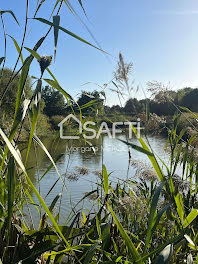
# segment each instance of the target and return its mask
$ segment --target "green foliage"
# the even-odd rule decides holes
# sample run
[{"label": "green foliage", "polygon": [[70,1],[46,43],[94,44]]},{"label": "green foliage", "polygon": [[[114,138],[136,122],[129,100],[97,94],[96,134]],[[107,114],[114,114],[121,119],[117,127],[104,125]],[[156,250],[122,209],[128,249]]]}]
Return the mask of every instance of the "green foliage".
[{"label": "green foliage", "polygon": [[58,115],[64,115],[65,111],[66,104],[64,98],[64,97],[60,92],[49,86],[44,86],[46,87],[42,88],[41,97],[43,100],[45,104],[43,111],[46,116],[50,117]]},{"label": "green foliage", "polygon": [[135,98],[132,99],[132,98],[128,100],[125,105],[123,111],[126,113],[134,115],[135,114],[142,113],[144,111],[145,107],[145,105],[140,101],[139,101]]},{"label": "green foliage", "polygon": [[193,89],[184,95],[182,99],[181,98],[180,106],[183,106],[189,108],[191,111],[198,112],[197,102],[198,98],[198,89],[196,88],[197,89]]},{"label": "green foliage", "polygon": [[87,113],[91,114],[92,113],[94,114],[99,108],[100,112],[103,112],[103,105],[104,99],[102,98],[104,93],[96,91],[90,92],[82,91],[80,96],[78,100],[77,99],[77,104],[81,109],[83,113]]},{"label": "green foliage", "polygon": [[58,125],[65,117],[66,116],[57,115],[56,116],[52,116],[50,119],[50,122],[52,126],[53,130],[55,130],[59,129]]},{"label": "green foliage", "polygon": [[[7,116],[12,117],[15,109],[16,99],[17,92],[20,75],[16,77],[11,84],[8,91],[5,95],[2,104],[1,102],[0,110],[2,114],[1,115],[1,119],[4,119],[6,115]],[[6,68],[7,69],[4,69],[2,73],[2,77],[0,79],[0,94],[2,94],[8,82],[12,75],[12,71],[10,69]],[[24,93],[25,91],[27,98],[31,96],[32,92],[30,87],[31,83],[29,76],[26,81]]]},{"label": "green foliage", "polygon": [[143,100],[139,100],[135,98],[132,98],[128,99],[123,108],[119,105],[115,105],[111,107],[105,107],[106,112],[107,114],[111,112],[123,113],[126,115],[136,115],[145,112],[146,108],[149,102],[149,107],[150,113],[154,113],[158,115],[159,116],[164,116],[173,115],[179,110],[174,106],[177,105],[190,109],[193,112],[198,112],[197,102],[198,100],[198,90],[196,87],[195,89],[189,88],[184,88],[177,91],[177,92],[169,90],[167,91],[163,91],[159,90],[154,94],[152,99]]}]

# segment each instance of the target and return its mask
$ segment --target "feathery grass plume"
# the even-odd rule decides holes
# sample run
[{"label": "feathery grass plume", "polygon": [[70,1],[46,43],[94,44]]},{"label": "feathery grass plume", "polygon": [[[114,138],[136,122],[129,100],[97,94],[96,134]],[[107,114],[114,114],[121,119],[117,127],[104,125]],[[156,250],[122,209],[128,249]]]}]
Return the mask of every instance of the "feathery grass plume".
[{"label": "feathery grass plume", "polygon": [[77,166],[75,167],[79,174],[84,175],[90,174],[89,173],[89,169],[87,167],[83,167]]},{"label": "feathery grass plume", "polygon": [[45,56],[40,56],[42,57],[38,60],[40,67],[41,71],[41,75],[43,75],[44,72],[47,67],[51,65],[52,60],[52,56],[51,56],[43,55]]},{"label": "feathery grass plume", "polygon": [[123,81],[128,82],[129,78],[128,74],[129,75],[130,74],[133,67],[133,63],[125,63],[124,60],[122,53],[120,51],[119,56],[119,60],[117,64],[117,68],[116,72],[114,72],[115,79],[118,81]]},{"label": "feathery grass plume", "polygon": [[139,160],[131,159],[131,166],[136,169],[135,176],[135,177],[139,178],[143,178],[143,179],[151,181],[152,180],[157,180],[158,178],[156,173],[153,168],[144,162]]},{"label": "feathery grass plume", "polygon": [[79,179],[79,174],[75,172],[67,172],[66,176],[69,181],[78,181]]},{"label": "feathery grass plume", "polygon": [[137,218],[143,216],[145,216],[147,213],[147,205],[143,196],[139,193],[137,195],[131,196],[126,195],[122,198],[119,199],[118,203],[120,207],[119,206],[119,210],[123,210],[127,212],[131,212],[135,213]]},{"label": "feathery grass plume", "polygon": [[153,98],[156,102],[160,103],[164,103],[175,100],[174,99],[174,97],[176,93],[171,89],[170,83],[166,85],[161,82],[155,81],[150,81],[148,82],[147,83],[147,89],[151,94],[151,98]]},{"label": "feathery grass plume", "polygon": [[102,171],[100,170],[95,170],[93,173],[101,179],[103,178],[102,173]]},{"label": "feathery grass plume", "polygon": [[123,56],[121,52],[119,54],[119,59],[117,63],[117,68],[115,72],[113,73],[114,75],[115,80],[119,83],[118,84],[117,86],[114,82],[114,84],[117,88],[120,94],[120,92],[119,87],[122,90],[127,90],[129,97],[130,95],[130,94],[133,89],[133,87],[129,85],[129,76],[131,73],[133,67],[133,63],[132,62],[128,63],[125,62]]}]

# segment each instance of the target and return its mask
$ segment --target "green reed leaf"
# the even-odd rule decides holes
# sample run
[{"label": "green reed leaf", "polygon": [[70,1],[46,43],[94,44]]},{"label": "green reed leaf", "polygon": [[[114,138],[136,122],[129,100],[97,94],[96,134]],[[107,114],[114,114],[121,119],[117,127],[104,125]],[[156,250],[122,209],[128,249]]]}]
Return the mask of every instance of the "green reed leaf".
[{"label": "green reed leaf", "polygon": [[32,55],[31,57],[30,55],[29,58],[28,56],[24,62],[24,66],[21,73],[18,87],[17,96],[15,105],[15,109],[14,122],[16,118],[19,110],[21,98],[24,88],[28,75],[30,66],[33,59]]},{"label": "green reed leaf", "polygon": [[[56,27],[54,27],[54,60],[56,56],[56,50],[58,41],[58,37],[59,29]],[[57,26],[61,25],[60,24],[60,17],[58,14],[57,16],[53,16],[53,24],[55,24]]]},{"label": "green reed leaf", "polygon": [[35,12],[34,17],[36,16],[43,3],[46,1],[44,0],[40,0],[40,2],[39,2]]},{"label": "green reed leaf", "polygon": [[161,219],[163,214],[169,210],[171,205],[172,205],[172,203],[168,203],[170,204],[167,204],[164,208],[160,210],[154,219],[154,221],[152,229],[151,233],[152,232],[153,234],[156,229]]},{"label": "green reed leaf", "polygon": [[195,119],[198,119],[198,115],[193,112],[187,108],[182,106],[179,107],[184,110],[185,110],[185,111],[190,113]]},{"label": "green reed leaf", "polygon": [[54,161],[49,152],[45,146],[39,138],[35,135],[33,137],[34,139],[37,143],[43,150],[53,165],[58,175],[62,182],[64,187],[65,187],[66,191],[68,191],[66,186],[65,183],[65,182],[62,177]]},{"label": "green reed leaf", "polygon": [[102,235],[101,231],[100,224],[97,214],[96,216],[96,226],[98,234],[99,239],[101,240],[101,233]]},{"label": "green reed leaf", "polygon": [[103,182],[104,186],[105,196],[107,195],[109,190],[108,175],[105,165],[103,165]]},{"label": "green reed leaf", "polygon": [[[40,182],[42,180],[51,169],[53,167],[53,163],[52,165],[51,163],[45,172],[41,177],[39,180]],[[64,154],[62,154],[58,155],[58,156],[54,162],[55,162],[56,165],[56,162],[64,156]]]},{"label": "green reed leaf", "polygon": [[56,25],[53,23],[45,19],[41,18],[33,18],[43,23],[54,27],[73,37],[82,42],[99,50],[103,52],[104,52],[104,51],[97,47],[93,45],[87,41],[77,35],[66,29],[60,26]]},{"label": "green reed leaf", "polygon": [[149,103],[147,101],[146,106],[146,120],[148,123],[150,116],[150,114]]},{"label": "green reed leaf", "polygon": [[161,191],[164,185],[164,181],[163,183],[161,183],[159,187],[156,188],[158,189],[156,189],[151,202],[150,212],[148,222],[148,226],[147,230],[145,246],[145,251],[149,246],[149,245],[152,235],[152,227],[153,227],[155,223],[154,220],[156,213],[157,206],[159,199]]},{"label": "green reed leaf", "polygon": [[98,244],[93,244],[95,245],[92,245],[88,251],[88,252],[84,261],[83,264],[87,264],[92,262],[91,261],[98,246]]},{"label": "green reed leaf", "polygon": [[29,51],[33,57],[35,57],[38,61],[40,59],[40,55],[34,50],[31,49],[27,47],[24,48]]},{"label": "green reed leaf", "polygon": [[144,263],[141,260],[141,258],[137,250],[136,249],[136,248],[129,237],[127,233],[124,229],[122,225],[118,219],[116,215],[113,210],[107,202],[108,209],[110,210],[110,211],[116,224],[118,229],[128,248],[128,250],[134,262],[139,261],[139,263]]},{"label": "green reed leaf", "polygon": [[179,215],[181,222],[183,222],[184,214],[184,209],[182,197],[180,193],[178,192],[176,196],[175,197],[175,201],[178,215]]},{"label": "green reed leaf", "polygon": [[185,219],[183,223],[183,228],[185,228],[189,226],[194,220],[198,215],[198,210],[197,209],[193,209],[188,215]]},{"label": "green reed leaf", "polygon": [[15,169],[14,158],[12,157],[11,156],[8,165],[8,238],[10,238],[10,233],[12,217],[13,207],[14,203],[15,191]]},{"label": "green reed leaf", "polygon": [[13,11],[11,10],[2,10],[4,11],[0,11],[0,15],[1,14],[9,13],[14,19],[19,26],[19,23]]},{"label": "green reed leaf", "polygon": [[5,57],[1,57],[0,60],[0,66],[3,61],[4,61]]},{"label": "green reed leaf", "polygon": [[[36,106],[34,102],[32,106],[32,111],[31,126],[29,139],[28,144],[27,152],[26,156],[25,165],[26,166],[30,150],[32,142],[33,137],[36,127],[37,120],[39,111],[39,106],[39,102],[36,102],[37,105]],[[41,91],[42,81],[40,80],[38,80],[36,88],[36,91],[37,93]]]},{"label": "green reed leaf", "polygon": [[146,149],[136,145],[128,142],[124,140],[119,139],[119,141],[120,141],[131,147],[136,150],[140,152],[149,156],[153,156],[153,153]]},{"label": "green reed leaf", "polygon": [[86,16],[87,16],[86,13],[85,9],[82,3],[82,0],[78,0],[79,3],[85,15]]},{"label": "green reed leaf", "polygon": [[58,200],[62,195],[60,192],[53,200],[49,208],[50,211],[52,212]]},{"label": "green reed leaf", "polygon": [[[25,86],[29,71],[30,66],[33,60],[34,56],[30,55],[31,56],[28,56],[24,62],[22,69],[22,71],[20,77],[18,88],[17,95],[17,97],[15,105],[15,109],[14,122],[16,118],[17,117],[20,104],[22,93],[23,95],[24,86]],[[40,46],[43,43],[44,39],[45,38],[41,38],[36,44],[34,47],[33,51],[36,51]]]},{"label": "green reed leaf", "polygon": [[101,101],[99,100],[92,100],[87,103],[81,106],[80,107],[81,111],[83,109],[85,109],[93,105],[97,104],[97,102]]},{"label": "green reed leaf", "polygon": [[[152,153],[154,155],[148,155],[148,157],[160,180],[163,181],[164,181],[164,174],[156,159],[155,155]],[[137,138],[142,146],[142,147],[146,152],[151,153],[149,148],[146,144],[142,138],[143,137],[139,137],[137,131],[135,127],[131,124],[131,127]]]},{"label": "green reed leaf", "polygon": [[71,97],[66,91],[62,89],[58,82],[57,82],[54,80],[48,79],[44,79],[46,82],[54,88],[56,89],[63,94],[67,101],[70,99],[71,99]]},{"label": "green reed leaf", "polygon": [[101,235],[102,243],[102,247],[103,249],[108,251],[109,248],[111,244],[111,227],[109,223],[101,223],[101,226],[100,224],[102,234]]},{"label": "green reed leaf", "polygon": [[8,35],[12,40],[18,53],[20,54],[20,58],[23,65],[24,61],[23,56],[20,48],[17,42],[14,37],[13,37],[9,35]]}]

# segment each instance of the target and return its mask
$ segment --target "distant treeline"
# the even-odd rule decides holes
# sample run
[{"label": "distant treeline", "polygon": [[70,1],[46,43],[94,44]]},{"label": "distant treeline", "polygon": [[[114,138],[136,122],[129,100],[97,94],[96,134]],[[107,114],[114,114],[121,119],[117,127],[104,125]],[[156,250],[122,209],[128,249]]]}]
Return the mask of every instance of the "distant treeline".
[{"label": "distant treeline", "polygon": [[138,100],[135,98],[130,98],[122,108],[120,105],[113,105],[112,107],[106,106],[105,107],[105,112],[106,114],[110,113],[117,112],[128,115],[134,115],[140,113],[145,112],[145,108],[147,103],[149,106],[149,111],[156,114],[159,116],[165,115],[163,116],[173,115],[177,110],[177,108],[184,107],[188,108],[189,109],[194,112],[198,112],[198,88],[191,88],[187,87],[189,88],[184,88],[177,91],[178,92],[172,91],[163,91],[159,92],[155,95],[153,99],[148,99]]},{"label": "distant treeline", "polygon": [[[185,88],[175,91],[168,89],[159,83],[155,82],[156,83],[150,83],[150,90],[151,98],[149,99],[138,100],[135,98],[131,98],[122,106],[118,105],[108,106],[105,105],[105,96],[104,92],[100,92],[95,90],[91,92],[82,91],[77,100],[70,100],[70,104],[68,104],[63,96],[60,92],[49,86],[42,87],[41,96],[42,100],[41,104],[39,117],[37,123],[37,133],[44,133],[50,129],[56,129],[58,124],[62,119],[65,116],[73,111],[77,113],[81,112],[86,116],[93,116],[96,114],[102,116],[122,115],[133,116],[141,113],[145,113],[146,106],[148,103],[150,113],[154,113],[160,116],[173,116],[179,107],[185,107],[194,112],[198,112],[198,88],[193,89],[191,88]],[[12,83],[8,93],[3,97],[3,102],[0,106],[1,115],[0,120],[0,125],[7,128],[12,124],[12,118],[14,111],[19,79],[20,75]],[[12,73],[12,71],[8,69],[4,69],[3,77],[0,80],[0,91],[2,95]],[[33,92],[31,89],[31,81],[28,77],[25,88],[24,94],[26,98],[31,98]],[[28,128],[28,120],[25,120],[25,122]]]},{"label": "distant treeline", "polygon": [[[129,115],[133,115],[145,112],[146,104],[148,104],[150,112],[156,114],[160,116],[165,115],[173,115],[177,111],[177,107],[185,107],[189,109],[194,112],[198,112],[198,88],[184,88],[177,91],[160,91],[151,99],[145,99],[139,100],[135,98],[131,98],[127,100],[124,106],[117,105],[109,106],[103,105],[104,101],[104,93],[96,91],[90,92],[82,91],[77,101],[73,103],[73,108],[77,111],[79,111],[79,106],[84,114],[90,114],[94,112],[99,108],[99,114],[103,114],[110,115],[115,113],[119,113]],[[56,115],[64,115],[71,111],[70,107],[64,100],[61,94],[48,86],[43,88],[42,97],[45,103],[44,112],[49,117]]]}]

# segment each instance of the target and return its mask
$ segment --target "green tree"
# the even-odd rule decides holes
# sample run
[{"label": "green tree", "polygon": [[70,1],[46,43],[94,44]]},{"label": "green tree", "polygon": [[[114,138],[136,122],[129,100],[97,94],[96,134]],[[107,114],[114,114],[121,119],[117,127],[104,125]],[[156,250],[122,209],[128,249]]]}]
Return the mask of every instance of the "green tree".
[{"label": "green tree", "polygon": [[80,96],[78,100],[77,101],[78,105],[81,107],[82,111],[82,112],[86,113],[90,113],[96,111],[98,109],[103,112],[103,107],[104,99],[101,97],[104,96],[103,92],[99,92],[95,90],[92,92],[90,92],[82,91]]},{"label": "green tree", "polygon": [[119,105],[113,105],[111,108],[111,112],[115,112],[120,113],[122,111],[122,107]]},{"label": "green tree", "polygon": [[49,86],[45,86],[42,90],[41,94],[41,98],[42,98],[45,104],[43,111],[45,115],[46,114],[49,117],[57,115],[64,115],[66,106],[65,101],[63,96],[60,92]]},{"label": "green tree", "polygon": [[[15,108],[16,99],[19,82],[20,75],[17,75],[15,79],[12,82],[9,87],[8,92],[5,93],[2,103],[0,106],[1,116],[1,121],[4,121],[5,118],[11,118],[12,114],[13,115]],[[7,84],[13,75],[11,70],[7,68],[4,69],[0,71],[2,71],[2,75],[0,79],[0,94],[3,94]],[[32,92],[31,89],[31,82],[29,77],[28,76],[24,89],[24,93],[26,97],[26,98],[31,97]]]},{"label": "green tree", "polygon": [[191,111],[198,112],[198,89],[196,88],[197,89],[193,89],[185,94],[181,100],[180,103],[181,101],[181,106],[184,106],[190,109]]},{"label": "green tree", "polygon": [[130,98],[126,103],[124,108],[124,112],[130,114],[136,114],[140,113],[144,111],[144,104],[143,104],[140,102],[135,98]]}]

